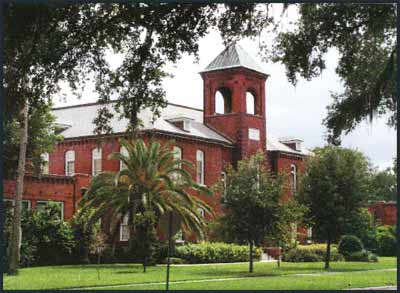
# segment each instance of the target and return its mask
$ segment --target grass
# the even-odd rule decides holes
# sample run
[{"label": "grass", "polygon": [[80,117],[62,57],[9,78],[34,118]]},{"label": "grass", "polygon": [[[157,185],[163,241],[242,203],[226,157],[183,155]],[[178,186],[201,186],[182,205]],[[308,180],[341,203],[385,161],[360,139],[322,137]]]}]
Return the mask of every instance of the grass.
[{"label": "grass", "polygon": [[[345,273],[341,273],[329,275],[315,276],[290,276],[290,275],[275,277],[256,277],[251,279],[227,280],[215,282],[209,281],[200,283],[190,282],[183,284],[170,284],[170,289],[175,290],[263,290],[337,290],[355,288],[361,288],[383,286],[396,286],[396,271],[389,272],[355,272],[351,274]],[[165,284],[153,285],[148,284],[139,286],[128,286],[109,288],[97,288],[100,289],[125,290],[161,290],[165,289]]]},{"label": "grass", "polygon": [[[395,272],[349,273],[356,271],[396,268],[396,257],[380,257],[378,263],[345,262],[332,262],[329,272],[341,272],[346,273],[332,275],[309,277],[288,276],[294,274],[321,273],[327,271],[323,269],[323,263],[282,263],[281,268],[277,268],[276,263],[255,263],[255,272],[251,274],[247,272],[248,268],[248,263],[216,265],[171,266],[171,281],[179,281],[202,280],[224,278],[232,278],[255,277],[256,279],[231,280],[222,282],[212,282],[173,284],[171,288],[181,289],[192,288],[204,288],[206,283],[208,288],[224,289],[228,285],[232,288],[243,288],[254,289],[259,288],[272,289],[282,283],[282,289],[295,288],[289,286],[300,286],[298,290],[309,284],[317,286],[325,284],[323,280],[327,279],[326,285],[332,284],[333,288],[337,289],[350,279],[359,280],[358,286],[365,284],[372,286],[385,285],[396,280]],[[88,265],[54,266],[27,268],[21,269],[18,276],[4,276],[4,289],[30,289],[34,290],[45,289],[58,289],[91,287],[113,285],[165,282],[165,266],[157,266],[149,267],[146,274],[142,272],[142,266],[138,264],[113,264],[111,265]],[[165,285],[146,285],[142,287],[135,286],[136,289],[163,289]],[[98,280],[97,267],[100,271],[100,280]],[[129,287],[121,287],[121,289],[129,289]]]}]

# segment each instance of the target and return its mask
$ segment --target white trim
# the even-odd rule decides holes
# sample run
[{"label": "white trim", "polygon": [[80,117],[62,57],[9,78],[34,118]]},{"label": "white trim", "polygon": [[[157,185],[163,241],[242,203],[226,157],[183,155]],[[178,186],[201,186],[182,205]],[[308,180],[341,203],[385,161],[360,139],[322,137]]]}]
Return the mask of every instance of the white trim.
[{"label": "white trim", "polygon": [[[122,146],[120,148],[120,154],[125,156],[127,157],[129,156],[128,149],[127,151],[126,147]],[[126,165],[120,160],[120,171],[126,169],[127,169]]]},{"label": "white trim", "polygon": [[[101,173],[102,169],[102,149],[100,148],[96,148],[92,149],[92,176],[95,176]],[[100,169],[98,173],[96,173],[95,166],[95,161],[98,161],[96,160],[100,160]]]},{"label": "white trim", "polygon": [[[197,150],[196,153],[196,182],[202,185],[204,185],[204,172],[205,168],[204,167],[205,155],[203,151],[201,150]],[[199,169],[199,164],[201,164],[200,166],[200,170]],[[200,172],[200,174],[199,175],[199,170]]]},{"label": "white trim", "polygon": [[[75,151],[73,150],[69,150],[65,152],[65,175],[68,176],[73,176],[75,172]],[[73,172],[69,172],[68,167],[68,163],[69,163],[72,162],[73,164]]]}]

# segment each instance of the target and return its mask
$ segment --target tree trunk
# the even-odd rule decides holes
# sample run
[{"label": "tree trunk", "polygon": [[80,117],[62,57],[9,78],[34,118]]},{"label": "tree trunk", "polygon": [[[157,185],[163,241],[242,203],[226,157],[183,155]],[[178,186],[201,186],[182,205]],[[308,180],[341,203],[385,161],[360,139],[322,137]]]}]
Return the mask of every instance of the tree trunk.
[{"label": "tree trunk", "polygon": [[331,246],[331,242],[330,237],[328,237],[327,242],[326,258],[325,259],[325,269],[329,269],[330,259]]},{"label": "tree trunk", "polygon": [[25,166],[27,146],[28,136],[28,124],[29,104],[27,100],[21,112],[23,120],[21,124],[20,145],[17,174],[16,185],[16,191],[14,205],[14,213],[12,226],[11,239],[10,244],[11,246],[9,258],[10,258],[8,274],[11,275],[16,275],[18,272],[18,265],[20,257],[20,248],[22,235],[21,224],[21,210],[22,196],[24,184]]},{"label": "tree trunk", "polygon": [[250,243],[249,260],[250,258],[249,267],[249,272],[252,273],[253,271],[253,242],[251,239]]}]

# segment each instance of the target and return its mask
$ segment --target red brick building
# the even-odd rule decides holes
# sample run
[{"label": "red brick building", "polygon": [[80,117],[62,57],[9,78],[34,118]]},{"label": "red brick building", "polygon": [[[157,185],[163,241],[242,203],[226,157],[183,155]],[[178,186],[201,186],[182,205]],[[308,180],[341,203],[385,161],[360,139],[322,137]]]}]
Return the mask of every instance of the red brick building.
[{"label": "red brick building", "polygon": [[387,201],[380,201],[373,204],[368,208],[369,212],[373,215],[375,221],[376,221],[383,225],[396,225],[397,221],[397,203],[393,201],[385,202]]},{"label": "red brick building", "polygon": [[[172,104],[163,109],[159,118],[153,121],[150,110],[142,111],[139,116],[143,123],[142,134],[145,139],[151,136],[162,141],[175,140],[175,149],[182,158],[193,162],[197,167],[192,175],[198,182],[211,186],[220,181],[225,164],[234,163],[259,149],[264,150],[273,172],[285,172],[290,174],[287,190],[283,196],[287,198],[297,191],[297,173],[303,171],[303,160],[308,153],[301,144],[302,140],[293,138],[277,139],[266,131],[267,118],[265,113],[266,83],[268,76],[238,44],[232,44],[219,54],[201,74],[204,84],[204,110]],[[24,200],[27,207],[36,208],[50,200],[58,202],[62,205],[64,218],[68,219],[72,216],[82,195],[82,188],[89,186],[91,177],[102,171],[118,171],[121,167],[120,162],[107,159],[110,153],[123,151],[118,141],[124,134],[128,124],[126,119],[119,119],[117,113],[111,122],[114,134],[107,137],[98,149],[96,137],[93,133],[94,127],[93,121],[102,105],[95,103],[56,108],[52,112],[57,118],[57,127],[65,139],[55,147],[54,153],[42,155],[48,162],[41,177],[25,176]],[[5,198],[12,199],[15,193],[15,182],[5,179]],[[216,211],[220,211],[220,199],[218,195],[204,198]],[[121,241],[125,237],[121,228]],[[115,113],[111,103],[108,108]]]}]

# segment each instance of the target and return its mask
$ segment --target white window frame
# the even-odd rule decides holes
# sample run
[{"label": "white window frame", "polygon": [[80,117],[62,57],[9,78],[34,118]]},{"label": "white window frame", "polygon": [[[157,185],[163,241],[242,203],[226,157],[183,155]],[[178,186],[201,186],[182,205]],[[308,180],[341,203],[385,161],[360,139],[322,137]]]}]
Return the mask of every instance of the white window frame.
[{"label": "white window frame", "polygon": [[[125,156],[128,157],[129,155],[128,150],[123,146],[121,146],[120,149],[120,154]],[[125,170],[123,169],[127,169],[127,167],[123,161],[120,161],[120,171]]]},{"label": "white window frame", "polygon": [[206,185],[204,183],[204,172],[205,168],[204,167],[205,155],[203,151],[201,150],[197,150],[196,153],[196,182],[202,185]]},{"label": "white window frame", "polygon": [[291,194],[294,195],[297,193],[297,166],[295,164],[291,164],[290,167],[291,185]]},{"label": "white window frame", "polygon": [[46,174],[45,175],[49,174],[49,153],[45,152],[46,153],[41,154],[41,159],[45,162],[41,169],[42,174]]},{"label": "white window frame", "polygon": [[[75,173],[75,151],[73,150],[67,150],[65,154],[65,175],[68,176],[73,176]],[[70,162],[74,163],[72,164],[73,168],[73,171],[71,172],[68,167]]]},{"label": "white window frame", "polygon": [[[173,149],[173,157],[174,161],[178,160],[182,160],[182,148],[178,146],[174,146]],[[178,180],[180,178],[179,174],[174,173],[173,172],[172,177],[174,180]],[[180,162],[177,166],[178,169],[182,168],[182,164]]]},{"label": "white window frame", "polygon": [[64,220],[64,206],[65,206],[63,201],[47,200],[37,200],[36,203],[36,208],[37,210],[37,205],[43,203],[47,205],[50,201],[56,203],[56,204],[60,204],[61,208],[60,211],[61,209],[61,215],[60,219],[63,220]]},{"label": "white window frame", "polygon": [[[128,218],[128,214],[126,214],[123,218],[120,224],[120,230],[119,228],[120,235],[119,239],[122,243],[123,242],[129,241],[129,232]],[[126,235],[126,231],[123,231],[126,229],[128,232]]]},{"label": "white window frame", "polygon": [[[23,207],[22,204],[27,202],[28,203],[28,207],[27,210],[30,210],[31,208],[31,200],[29,200],[23,199],[21,202],[21,211]],[[14,211],[15,204],[15,200],[13,199],[4,198],[3,201],[6,202],[11,202],[11,205]]]},{"label": "white window frame", "polygon": [[[95,176],[101,173],[102,171],[102,149],[100,148],[94,148],[92,151],[92,176]],[[100,166],[100,170],[96,172],[96,168],[95,167],[96,161],[100,161],[98,163]]]}]

